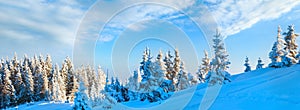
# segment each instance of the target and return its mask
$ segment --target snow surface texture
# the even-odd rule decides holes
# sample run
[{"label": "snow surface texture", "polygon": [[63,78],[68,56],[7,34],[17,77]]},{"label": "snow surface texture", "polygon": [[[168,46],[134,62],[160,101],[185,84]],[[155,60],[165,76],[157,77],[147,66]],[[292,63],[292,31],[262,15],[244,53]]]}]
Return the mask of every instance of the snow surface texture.
[{"label": "snow surface texture", "polygon": [[[243,110],[264,109],[269,110],[286,109],[291,110],[295,109],[300,108],[300,86],[299,82],[300,74],[300,65],[296,65],[286,68],[266,68],[249,72],[242,74],[231,76],[232,82],[227,84],[223,85],[221,90],[218,95],[218,96],[210,108],[210,109],[215,110],[220,110],[218,109],[227,110]],[[166,110],[182,109],[189,110],[198,110],[203,97],[206,90],[207,86],[206,84],[198,84],[200,85],[184,90],[180,91],[174,94],[172,98],[168,99],[163,102],[157,102],[153,103],[137,101],[126,102],[116,105],[113,109],[152,109],[159,105],[163,104],[168,103],[173,106],[165,106],[159,107]],[[72,109],[72,104],[68,104],[49,102],[38,102],[31,105],[27,105],[25,104],[18,107],[18,109],[23,110],[41,110],[45,109],[58,110],[68,110]],[[189,101],[184,108],[178,108],[177,104],[178,105],[186,103],[185,102],[187,98]],[[191,99],[186,97],[192,95]],[[124,106],[126,108],[119,108]]]}]

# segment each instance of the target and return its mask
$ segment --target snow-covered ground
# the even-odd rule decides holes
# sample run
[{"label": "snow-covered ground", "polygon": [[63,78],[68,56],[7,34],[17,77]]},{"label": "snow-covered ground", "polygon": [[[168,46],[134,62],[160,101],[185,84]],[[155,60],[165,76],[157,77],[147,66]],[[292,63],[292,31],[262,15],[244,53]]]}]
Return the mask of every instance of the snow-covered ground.
[{"label": "snow-covered ground", "polygon": [[50,102],[34,102],[36,103],[29,104],[25,104],[12,108],[8,109],[11,110],[72,110],[72,103],[66,103]]},{"label": "snow-covered ground", "polygon": [[[291,67],[275,69],[273,68],[267,68],[253,71],[237,75],[232,76],[232,82],[227,84],[223,85],[219,92],[213,91],[218,95],[209,108],[214,110],[225,109],[241,110],[264,109],[270,110],[281,109],[295,109],[300,108],[300,65],[295,65]],[[169,99],[163,102],[150,103],[137,101],[131,102],[127,102],[117,105],[114,109],[154,109],[158,107],[160,109],[175,109],[198,110],[200,106],[203,96],[205,96],[207,86],[203,84],[176,93]],[[41,110],[45,109],[58,110],[66,110],[71,109],[71,104],[53,103],[40,102],[29,106],[27,105],[22,105],[17,108],[23,110]]]}]

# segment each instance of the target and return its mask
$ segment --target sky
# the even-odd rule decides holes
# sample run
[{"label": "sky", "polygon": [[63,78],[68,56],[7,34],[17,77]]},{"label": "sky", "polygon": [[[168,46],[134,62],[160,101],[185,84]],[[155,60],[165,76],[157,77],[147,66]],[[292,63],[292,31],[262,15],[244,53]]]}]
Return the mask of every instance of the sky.
[{"label": "sky", "polygon": [[[228,71],[232,74],[242,73],[245,68],[243,65],[246,56],[248,56],[253,70],[259,57],[263,59],[265,66],[270,62],[268,55],[275,40],[277,33],[277,26],[280,24],[284,33],[288,25],[295,24],[296,33],[300,31],[300,1],[296,0],[254,0],[250,1],[220,0],[164,0],[163,2],[158,0],[151,0],[146,2],[142,0],[101,0],[97,1],[93,0],[40,0],[36,1],[24,0],[12,0],[8,1],[0,1],[0,42],[1,46],[0,53],[0,57],[12,57],[15,51],[21,58],[25,53],[29,56],[43,54],[41,55],[51,54],[53,62],[60,64],[67,55],[73,58],[75,66],[80,64],[101,65],[102,69],[107,69],[113,76],[126,77],[130,76],[134,70],[138,69],[140,60],[142,60],[143,50],[148,46],[151,50],[151,55],[155,58],[160,50],[165,54],[168,50],[174,55],[174,49],[178,48],[181,57],[184,62],[186,70],[191,73],[195,73],[204,55],[203,51],[208,50],[210,58],[213,56],[211,48],[211,39],[217,27],[222,33],[231,64]],[[296,43],[300,44],[299,37]]]}]

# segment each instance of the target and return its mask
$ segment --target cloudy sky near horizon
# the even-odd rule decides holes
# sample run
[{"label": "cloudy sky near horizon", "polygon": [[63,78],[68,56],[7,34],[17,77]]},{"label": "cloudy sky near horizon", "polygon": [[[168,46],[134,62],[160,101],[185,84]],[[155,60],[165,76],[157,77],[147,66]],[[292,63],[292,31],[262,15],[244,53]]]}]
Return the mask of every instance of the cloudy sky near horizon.
[{"label": "cloudy sky near horizon", "polygon": [[[74,48],[75,37],[80,26],[107,23],[101,34],[99,28],[89,28],[84,37],[98,38],[95,46],[95,64],[111,69],[111,55],[114,47],[120,36],[124,36],[130,39],[130,36],[138,35],[145,38],[159,36],[185,36],[194,46],[191,50],[195,50],[199,63],[203,55],[203,50],[208,48],[205,36],[197,26],[197,23],[210,22],[215,22],[222,33],[225,37],[225,43],[232,63],[229,71],[232,73],[241,73],[244,69],[243,64],[246,56],[248,56],[253,67],[255,67],[258,57],[262,58],[266,64],[269,63],[268,54],[274,42],[278,25],[281,25],[284,32],[289,24],[295,24],[296,32],[300,32],[300,11],[299,0],[255,0],[249,1],[221,0],[182,0],[179,2],[175,0],[164,0],[176,8],[153,4],[138,4],[125,9],[113,14],[109,12],[103,13],[99,13],[95,12],[90,24],[83,24],[83,20],[92,7],[100,7],[109,10],[113,10],[114,5],[108,6],[101,6],[101,1],[110,4],[126,4],[127,1],[115,0],[108,1],[104,0],[97,1],[93,0],[40,0],[36,1],[26,0],[11,0],[9,1],[0,1],[0,43],[2,48],[0,51],[0,57],[12,56],[15,51],[20,55],[27,53],[30,57],[34,54],[51,54],[55,63],[60,63],[65,56],[72,56],[73,46]],[[137,67],[142,56],[142,51],[146,45],[158,44],[153,47],[153,57],[155,57],[159,49],[166,51],[178,47],[182,53],[182,57],[185,62],[193,62],[189,57],[193,57],[185,51],[189,51],[185,46],[181,47],[176,45],[184,45],[182,39],[177,39],[178,44],[167,44],[171,42],[155,39],[144,40],[136,43],[136,47],[131,48],[131,53],[127,53],[130,71]],[[188,63],[185,68],[190,72],[195,72],[198,66],[193,63]],[[207,19],[206,13],[202,13],[202,9],[207,9],[209,13],[215,20]],[[108,16],[108,14],[112,14],[110,21],[101,21],[103,16]],[[137,0],[127,0],[133,3]],[[166,40],[173,39],[165,37]],[[160,33],[154,34],[156,32]]]}]

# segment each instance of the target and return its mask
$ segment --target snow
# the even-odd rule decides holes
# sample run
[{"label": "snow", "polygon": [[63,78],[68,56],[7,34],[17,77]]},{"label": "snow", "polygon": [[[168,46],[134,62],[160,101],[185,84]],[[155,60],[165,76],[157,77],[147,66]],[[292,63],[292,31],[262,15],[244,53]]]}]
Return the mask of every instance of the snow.
[{"label": "snow", "polygon": [[7,109],[10,110],[72,110],[72,103],[64,103],[56,102],[52,102],[40,101],[42,102],[37,102],[29,104],[23,104],[19,106],[13,108]]},{"label": "snow", "polygon": [[[219,92],[215,91],[217,95],[215,101],[214,98],[209,98],[212,100],[210,108],[211,110],[228,109],[239,110],[266,109],[270,110],[277,109],[295,109],[300,108],[300,86],[299,82],[300,74],[300,65],[294,65],[294,66],[283,68],[266,68],[253,71],[232,76],[231,78],[232,82],[222,85]],[[115,105],[114,109],[161,109],[170,110],[177,109],[194,110],[198,110],[202,105],[203,98],[206,94],[207,84],[199,84],[199,85],[174,93],[170,98],[166,100],[153,103],[137,101],[124,102],[119,104]],[[72,104],[56,103],[52,102],[48,103],[44,102],[37,102],[32,105],[28,106],[25,104],[18,107],[19,109],[24,110],[39,110],[43,109],[60,110],[67,110],[72,108]]]},{"label": "snow", "polygon": [[[214,110],[225,109],[241,109],[245,110],[260,109],[295,109],[300,107],[300,95],[297,93],[300,93],[300,86],[299,82],[300,74],[300,65],[295,65],[291,67],[275,69],[276,68],[267,68],[253,71],[237,75],[231,77],[232,81],[231,83],[228,83],[222,86],[221,90],[210,108],[210,109]],[[172,102],[171,106],[165,106],[166,109],[178,109],[179,106],[184,104],[184,99],[190,99],[186,96],[193,94],[193,96],[184,109],[188,110],[193,109],[191,110],[199,109],[201,102],[207,87],[205,84],[199,84],[195,92],[193,92],[193,87],[189,89],[177,92],[175,97],[166,100],[165,102]],[[137,108],[142,107],[152,107],[157,106],[159,102],[148,104],[150,103],[136,102],[127,102],[122,104],[129,106]]]}]

